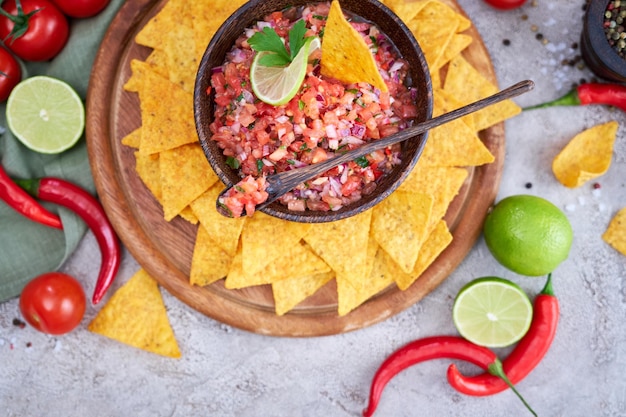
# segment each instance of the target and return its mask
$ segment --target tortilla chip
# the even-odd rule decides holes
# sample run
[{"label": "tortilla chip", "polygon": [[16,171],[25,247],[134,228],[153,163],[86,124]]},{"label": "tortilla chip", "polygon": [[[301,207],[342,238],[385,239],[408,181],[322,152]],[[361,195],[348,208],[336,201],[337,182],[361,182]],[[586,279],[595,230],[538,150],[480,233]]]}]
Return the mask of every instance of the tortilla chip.
[{"label": "tortilla chip", "polygon": [[345,17],[342,11],[338,0],[333,0],[331,5],[322,40],[322,55],[320,63],[320,74],[348,83],[366,82],[376,87],[382,91],[387,92],[388,88],[379,72],[376,62],[369,47],[359,32],[355,30]]},{"label": "tortilla chip", "polygon": [[440,220],[430,234],[424,243],[420,248],[417,260],[410,274],[393,272],[393,275],[396,283],[401,290],[406,290],[415,282],[432,263],[447,247],[452,241],[453,237],[444,221]]},{"label": "tortilla chip", "polygon": [[410,21],[429,3],[437,0],[420,0],[416,1],[404,0],[383,0],[381,2],[391,9],[400,19],[406,23]]},{"label": "tortilla chip", "polygon": [[605,174],[610,167],[613,156],[613,147],[619,125],[617,121],[611,121],[585,130],[574,137],[553,160],[552,169],[555,176],[560,183],[567,187],[573,188],[578,187],[593,179]]},{"label": "tortilla chip", "polygon": [[233,257],[222,249],[209,234],[201,224],[198,229],[192,259],[190,277],[190,282],[192,285],[205,286],[226,277],[231,266]]},{"label": "tortilla chip", "polygon": [[380,245],[405,272],[410,273],[413,269],[421,246],[425,238],[433,204],[433,198],[426,194],[413,194],[400,191],[396,191],[373,209],[371,231],[372,235]]},{"label": "tortilla chip", "polygon": [[[463,105],[468,104],[496,93],[499,89],[480,73],[461,55],[458,55],[450,61],[447,75],[444,81],[444,90],[461,101]],[[474,113],[474,119],[476,122],[476,129],[480,131],[516,115],[521,113],[521,108],[511,100],[506,100]]]},{"label": "tortilla chip", "polygon": [[445,215],[452,201],[456,196],[468,177],[469,173],[466,168],[458,167],[434,167],[424,166],[419,163],[416,166],[409,175],[409,176],[397,190],[410,193],[422,193],[430,195],[433,199],[433,204],[428,229],[429,232]]},{"label": "tortilla chip", "polygon": [[140,269],[120,288],[113,295],[88,326],[88,330],[137,348],[165,356],[179,358],[181,354],[175,336],[168,319],[166,309],[157,283],[145,270]]},{"label": "tortilla chip", "polygon": [[276,314],[280,316],[291,310],[304,300],[312,295],[334,278],[334,272],[329,272],[304,276],[297,276],[277,281],[272,284],[272,289],[274,300]]},{"label": "tortilla chip", "polygon": [[161,176],[162,202],[165,220],[170,221],[214,184],[218,181],[218,177],[211,168],[199,143],[195,143],[179,147],[160,153],[160,170]]},{"label": "tortilla chip", "polygon": [[139,151],[146,153],[155,153],[175,148],[190,143],[199,142],[195,128],[193,110],[193,98],[192,94],[183,90],[179,85],[175,84],[152,70],[145,70],[143,78],[143,87],[139,94],[142,119],[142,137]]},{"label": "tortilla chip", "polygon": [[242,232],[242,249],[243,259],[242,263],[243,271],[251,275],[261,271],[270,263],[279,261],[282,262],[286,259],[285,254],[286,249],[295,247],[311,228],[311,224],[291,222],[285,221],[272,216],[267,215],[261,212],[257,212],[254,216],[247,219]]},{"label": "tortilla chip", "polygon": [[337,275],[338,313],[340,316],[344,316],[362,304],[375,295],[379,293],[393,283],[393,278],[389,275],[381,275],[377,267],[378,253],[385,251],[371,239],[369,244],[367,253],[369,268],[369,273],[362,280],[364,285],[355,286],[351,277],[343,275]]},{"label": "tortilla chip", "polygon": [[283,247],[282,256],[265,265],[261,270],[252,272],[244,267],[245,261],[245,256],[242,250],[242,255],[237,254],[236,258],[241,258],[241,262],[233,262],[233,266],[227,276],[225,283],[225,287],[229,289],[234,289],[257,285],[270,284],[290,277],[301,276],[314,275],[322,273],[331,272],[330,267],[320,258],[303,242],[298,242],[290,246]]},{"label": "tortilla chip", "polygon": [[160,161],[159,154],[146,154],[139,152],[135,152],[135,158],[136,160],[135,169],[140,178],[156,199],[160,201],[162,197],[161,180]]},{"label": "tortilla chip", "polygon": [[169,32],[163,45],[166,53],[169,71],[169,79],[174,83],[180,85],[182,89],[192,94],[194,89],[195,81],[199,62],[196,58],[195,40],[194,33],[192,26],[192,9],[191,2],[181,2],[179,19],[181,20],[176,26],[167,29]]},{"label": "tortilla chip", "polygon": [[429,67],[436,68],[440,68],[439,62],[444,52],[457,30],[459,22],[456,17],[456,12],[448,6],[438,1],[431,1],[424,5],[417,15],[410,20],[406,22],[408,27],[412,32],[417,40],[423,52]]},{"label": "tortilla chip", "polygon": [[239,241],[246,218],[246,216],[234,219],[223,216],[216,209],[216,203],[218,196],[224,187],[221,182],[217,182],[203,194],[191,203],[191,208],[211,238],[225,251],[231,256],[234,256],[239,245]]},{"label": "tortilla chip", "polygon": [[[474,130],[462,119],[457,119],[431,130],[427,142],[420,160],[421,164],[432,166],[478,166],[492,162],[496,159],[480,139]],[[433,115],[436,116],[455,109],[447,103],[441,94],[434,94],[433,101]]]},{"label": "tortilla chip", "polygon": [[431,74],[439,71],[443,67],[447,64],[455,57],[460,54],[472,43],[473,39],[470,35],[462,34],[454,34],[451,39],[440,58],[437,62],[435,67],[429,67]]},{"label": "tortilla chip", "polygon": [[626,208],[623,208],[614,216],[602,237],[605,242],[624,255],[626,255]]},{"label": "tortilla chip", "polygon": [[141,126],[128,134],[122,138],[121,142],[123,145],[137,149],[140,147],[142,132]]},{"label": "tortilla chip", "polygon": [[178,1],[167,1],[161,10],[145,24],[135,37],[135,43],[155,49],[164,49],[168,38],[172,30],[178,26],[184,24],[184,12],[183,7],[188,2]]},{"label": "tortilla chip", "polygon": [[198,223],[198,221],[199,221],[197,217],[194,213],[190,206],[186,206],[183,210],[179,212],[179,216],[183,219],[194,225]]},{"label": "tortilla chip", "polygon": [[372,210],[367,210],[366,212],[344,219],[327,223],[316,224],[315,229],[303,238],[312,248],[336,273],[338,277],[346,277],[358,290],[365,285],[364,280],[369,274],[369,266],[367,262],[367,254],[365,250],[369,237]]},{"label": "tortilla chip", "polygon": [[199,63],[210,41],[223,22],[228,19],[233,12],[246,3],[246,0],[213,0],[211,1],[197,1],[189,2],[192,12],[192,24],[195,47],[195,53],[197,62]]}]

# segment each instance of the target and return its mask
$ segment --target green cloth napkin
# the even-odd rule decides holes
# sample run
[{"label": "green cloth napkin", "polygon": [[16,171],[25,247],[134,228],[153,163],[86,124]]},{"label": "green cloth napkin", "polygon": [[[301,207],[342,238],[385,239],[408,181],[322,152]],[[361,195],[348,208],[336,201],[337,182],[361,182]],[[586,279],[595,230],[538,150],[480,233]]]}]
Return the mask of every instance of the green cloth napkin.
[{"label": "green cloth napkin", "polygon": [[[29,220],[14,211],[0,200],[0,302],[17,296],[28,281],[39,274],[58,269],[74,251],[86,231],[86,225],[79,217],[62,207],[44,204],[51,211],[60,214],[64,227],[62,231],[40,225]],[[44,63],[25,63],[25,76],[46,75],[61,79],[73,86],[80,96],[85,100],[93,62],[102,39],[110,23],[124,0],[112,0],[106,9],[94,18],[71,20],[71,31],[69,41],[61,53],[51,61]],[[84,137],[71,149],[58,155],[43,155],[30,151],[14,138],[6,127],[5,111],[7,106],[3,102],[0,106],[0,161],[10,176],[17,178],[29,178],[51,176],[63,178],[95,193]]]}]

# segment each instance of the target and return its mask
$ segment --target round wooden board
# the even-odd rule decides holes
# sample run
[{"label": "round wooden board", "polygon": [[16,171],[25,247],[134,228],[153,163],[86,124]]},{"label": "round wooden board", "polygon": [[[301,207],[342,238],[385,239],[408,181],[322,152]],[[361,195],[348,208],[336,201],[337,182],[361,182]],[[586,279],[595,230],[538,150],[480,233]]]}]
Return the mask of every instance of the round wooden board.
[{"label": "round wooden board", "polygon": [[[87,100],[87,142],[90,161],[99,197],[121,240],[141,266],[171,293],[193,308],[214,319],[241,329],[267,335],[300,337],[330,335],[359,329],[384,320],[413,305],[437,287],[463,260],[479,236],[484,218],[497,193],[503,167],[505,140],[503,122],[480,133],[481,137],[495,157],[494,163],[472,169],[466,183],[449,208],[446,219],[454,237],[452,243],[409,289],[401,291],[393,285],[345,316],[338,316],[336,309],[336,289],[334,280],[283,317],[275,314],[270,286],[251,287],[241,290],[227,290],[221,281],[205,287],[189,285],[189,274],[197,227],[179,218],[166,223],[161,207],[136,174],[134,150],[121,144],[122,137],[142,125],[138,96],[123,90],[123,86],[130,76],[130,60],[146,58],[150,50],[134,43],[134,36],[168,0],[133,0],[124,4],[105,35],[94,64]],[[488,53],[478,32],[472,27],[467,33],[475,39],[464,53],[465,57],[486,77],[496,84],[495,73]],[[463,12],[454,0],[443,0],[448,4]]]}]

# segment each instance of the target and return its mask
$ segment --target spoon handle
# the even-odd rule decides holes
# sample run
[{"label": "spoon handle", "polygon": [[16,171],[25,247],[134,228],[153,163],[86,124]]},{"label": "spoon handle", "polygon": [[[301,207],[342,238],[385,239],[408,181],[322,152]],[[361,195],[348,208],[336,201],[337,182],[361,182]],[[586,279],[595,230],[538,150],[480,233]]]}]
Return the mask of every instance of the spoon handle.
[{"label": "spoon handle", "polygon": [[259,208],[265,207],[287,192],[301,183],[334,167],[366,155],[389,146],[412,138],[429,130],[497,103],[517,96],[529,91],[534,87],[534,82],[530,80],[525,80],[485,98],[415,125],[383,139],[371,142],[363,146],[322,162],[267,177],[269,198],[266,202],[259,206]]}]

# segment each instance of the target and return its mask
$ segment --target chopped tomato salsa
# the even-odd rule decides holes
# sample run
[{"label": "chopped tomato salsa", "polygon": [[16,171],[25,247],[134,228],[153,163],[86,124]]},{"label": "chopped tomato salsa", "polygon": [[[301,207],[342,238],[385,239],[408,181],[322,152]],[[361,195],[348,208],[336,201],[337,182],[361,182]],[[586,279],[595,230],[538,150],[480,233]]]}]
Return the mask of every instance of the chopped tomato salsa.
[{"label": "chopped tomato salsa", "polygon": [[[223,65],[213,69],[211,82],[215,97],[214,121],[210,125],[213,140],[217,142],[224,154],[244,179],[238,186],[245,191],[237,190],[222,202],[237,217],[245,210],[247,215],[254,213],[254,205],[267,199],[263,177],[267,175],[293,169],[320,162],[367,143],[393,134],[410,126],[417,113],[415,102],[416,91],[405,84],[409,64],[401,58],[389,39],[372,23],[355,18],[350,21],[369,45],[389,92],[383,92],[367,83],[346,84],[320,75],[319,68],[320,50],[310,55],[305,79],[297,95],[285,105],[273,106],[259,100],[253,95],[249,75],[254,53],[247,41],[255,33],[269,25],[283,38],[287,37],[289,30],[297,20],[289,17],[296,16],[306,22],[308,36],[319,36],[323,40],[323,30],[330,3],[314,3],[294,11],[275,12],[245,31],[228,54]],[[358,200],[375,189],[380,178],[393,169],[401,161],[400,145],[395,145],[331,169],[314,179],[301,184],[277,200],[293,211],[316,210],[337,210]]]}]

